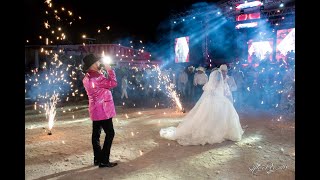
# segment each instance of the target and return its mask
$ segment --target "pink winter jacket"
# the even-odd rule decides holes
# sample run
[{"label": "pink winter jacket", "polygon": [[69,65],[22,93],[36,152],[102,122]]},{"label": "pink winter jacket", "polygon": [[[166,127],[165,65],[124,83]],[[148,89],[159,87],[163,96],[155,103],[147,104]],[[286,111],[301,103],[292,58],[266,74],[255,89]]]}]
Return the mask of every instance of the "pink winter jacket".
[{"label": "pink winter jacket", "polygon": [[87,93],[89,101],[89,114],[92,121],[106,120],[107,119],[114,117],[116,114],[113,98],[110,88],[113,88],[117,86],[117,82],[115,72],[112,70],[108,70],[108,78],[107,78],[101,73],[96,71],[90,70],[85,74],[85,76],[83,80],[83,84]]}]

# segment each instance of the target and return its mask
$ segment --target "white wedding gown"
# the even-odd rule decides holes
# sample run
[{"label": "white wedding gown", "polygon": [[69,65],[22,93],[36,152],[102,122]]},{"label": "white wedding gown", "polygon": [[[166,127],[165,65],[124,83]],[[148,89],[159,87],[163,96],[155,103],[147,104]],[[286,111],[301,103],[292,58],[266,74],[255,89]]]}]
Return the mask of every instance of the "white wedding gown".
[{"label": "white wedding gown", "polygon": [[233,105],[224,95],[224,91],[223,80],[222,75],[220,70],[214,70],[210,75],[208,83],[203,87],[204,92],[196,104],[184,118],[183,116],[182,122],[176,127],[172,127],[162,128],[160,131],[160,136],[167,139],[172,140],[176,140],[179,144],[184,145],[201,145],[219,143],[223,142],[225,140],[240,141],[243,133],[244,132],[241,126],[238,115]]}]

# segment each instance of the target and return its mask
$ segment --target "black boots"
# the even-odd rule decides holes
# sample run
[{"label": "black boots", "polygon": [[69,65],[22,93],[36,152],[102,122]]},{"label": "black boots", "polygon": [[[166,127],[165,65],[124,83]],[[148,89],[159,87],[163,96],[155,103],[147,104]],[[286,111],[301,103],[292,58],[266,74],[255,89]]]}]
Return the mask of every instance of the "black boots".
[{"label": "black boots", "polygon": [[109,162],[105,163],[102,163],[102,161],[99,165],[99,168],[108,167],[110,168],[115,166],[118,164],[116,163]]},{"label": "black boots", "polygon": [[98,166],[100,164],[98,160],[94,160],[94,166]]},{"label": "black boots", "polygon": [[106,167],[113,167],[117,165],[117,163],[105,162],[101,162],[96,158],[94,158],[94,166],[99,166],[99,168]]}]

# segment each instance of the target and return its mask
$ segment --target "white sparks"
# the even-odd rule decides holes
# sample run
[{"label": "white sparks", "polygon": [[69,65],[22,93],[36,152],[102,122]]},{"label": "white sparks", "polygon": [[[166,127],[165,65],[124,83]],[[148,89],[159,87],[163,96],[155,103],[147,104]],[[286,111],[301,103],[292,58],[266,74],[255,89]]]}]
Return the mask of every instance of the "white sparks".
[{"label": "white sparks", "polygon": [[44,21],[44,25],[47,30],[50,26],[48,22],[49,21],[45,22]]},{"label": "white sparks", "polygon": [[46,104],[47,105],[45,106],[49,108],[46,108],[46,117],[48,120],[48,125],[49,130],[51,130],[54,124],[55,117],[56,113],[56,105],[59,98],[58,99],[58,94],[54,93],[50,99],[50,101]]},{"label": "white sparks", "polygon": [[50,4],[51,2],[51,0],[45,0],[45,3]]}]

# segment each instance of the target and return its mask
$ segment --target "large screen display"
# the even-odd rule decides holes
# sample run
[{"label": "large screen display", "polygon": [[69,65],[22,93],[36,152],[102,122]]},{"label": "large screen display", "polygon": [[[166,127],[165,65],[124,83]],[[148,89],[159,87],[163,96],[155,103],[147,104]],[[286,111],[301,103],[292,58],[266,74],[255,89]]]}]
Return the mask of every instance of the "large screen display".
[{"label": "large screen display", "polygon": [[258,63],[262,60],[266,60],[267,59],[271,61],[272,59],[273,45],[273,41],[274,40],[270,39],[266,41],[257,41],[249,40],[248,43],[248,62],[251,63],[260,64]]},{"label": "large screen display", "polygon": [[258,13],[243,14],[241,14],[236,17],[236,21],[243,21],[247,20],[260,19],[260,12],[256,12]]},{"label": "large screen display", "polygon": [[291,28],[289,29],[285,29],[277,30],[277,32],[276,57],[277,61],[279,61],[281,59],[285,61],[287,60],[286,57],[287,54],[293,50],[294,53],[295,49],[295,28]]},{"label": "large screen display", "polygon": [[258,26],[258,22],[252,22],[250,23],[240,23],[235,26],[236,29],[246,28],[250,28],[257,27]]},{"label": "large screen display", "polygon": [[185,37],[176,38],[175,41],[175,62],[178,63],[189,62],[189,36],[185,36]]},{"label": "large screen display", "polygon": [[236,10],[239,10],[249,8],[261,6],[264,4],[260,1],[250,1],[252,2],[247,2],[240,4],[236,4]]}]

